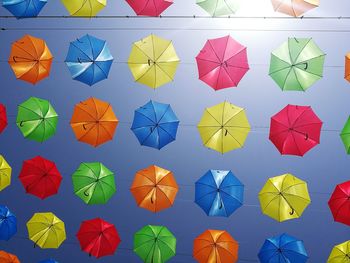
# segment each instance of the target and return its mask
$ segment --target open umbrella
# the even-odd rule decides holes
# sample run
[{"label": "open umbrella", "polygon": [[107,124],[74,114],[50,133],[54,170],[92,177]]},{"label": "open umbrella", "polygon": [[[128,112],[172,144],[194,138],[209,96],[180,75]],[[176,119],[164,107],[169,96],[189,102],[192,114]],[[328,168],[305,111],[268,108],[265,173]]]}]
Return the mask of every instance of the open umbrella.
[{"label": "open umbrella", "polygon": [[11,184],[11,176],[12,170],[11,166],[10,166],[2,155],[0,155],[0,191],[4,190],[7,187]]},{"label": "open umbrella", "polygon": [[75,1],[69,0],[61,0],[61,1],[69,13],[73,16],[92,17],[97,15],[101,10],[105,8],[107,4],[107,0],[73,0]]},{"label": "open umbrella", "polygon": [[342,130],[340,135],[342,140],[347,153],[348,154],[350,154],[350,115],[344,126]]},{"label": "open umbrella", "polygon": [[53,259],[45,259],[47,260],[43,260],[38,263],[59,263],[59,262]]},{"label": "open umbrella", "polygon": [[7,126],[8,123],[7,118],[6,108],[5,105],[4,105],[0,103],[0,134],[2,133]]},{"label": "open umbrella", "polygon": [[98,258],[109,255],[113,255],[121,241],[119,236],[117,230],[114,225],[104,220],[99,218],[95,218],[95,219],[84,221],[82,223],[77,234],[76,235],[79,241],[82,250],[95,257]]},{"label": "open umbrella", "polygon": [[350,181],[346,181],[336,186],[328,202],[329,207],[332,213],[333,217],[336,222],[339,222],[350,226]]},{"label": "open umbrella", "polygon": [[179,125],[179,121],[177,117],[169,104],[165,104],[150,100],[147,104],[146,104],[135,110],[134,117],[131,129],[137,138],[141,145],[159,149],[159,150],[176,139],[177,130]]},{"label": "open umbrella", "polygon": [[138,16],[160,16],[162,13],[164,11],[171,5],[173,4],[173,0],[126,0],[126,1]]},{"label": "open umbrella", "polygon": [[34,17],[38,16],[38,15],[47,2],[47,0],[2,0],[2,6],[12,13],[15,17],[20,18]]},{"label": "open umbrella", "polygon": [[45,213],[35,213],[31,219],[27,223],[27,228],[30,241],[31,239],[34,243],[34,247],[38,246],[43,249],[54,248],[59,248],[62,243],[66,238],[65,225],[63,221],[62,221],[51,212]]},{"label": "open umbrella", "polygon": [[16,234],[17,230],[17,219],[16,217],[6,206],[0,205],[0,240],[5,240],[7,241]]},{"label": "open umbrella", "polygon": [[197,127],[199,131],[202,141],[205,146],[223,154],[232,150],[243,147],[248,134],[250,130],[250,126],[244,109],[228,102],[223,102],[212,107],[206,108]]},{"label": "open umbrella", "polygon": [[243,204],[244,186],[234,175],[231,171],[217,170],[209,170],[206,174],[199,179],[195,184],[195,202],[205,211],[208,216],[221,216],[228,217]]},{"label": "open umbrella", "polygon": [[162,226],[147,225],[134,234],[134,252],[141,258],[144,263],[164,263],[174,257],[176,253],[176,239],[172,233],[166,227]]},{"label": "open umbrella", "polygon": [[96,147],[113,139],[116,128],[118,124],[118,120],[114,113],[112,106],[106,102],[93,97],[90,98],[75,105],[74,112],[70,122],[70,124],[77,139],[78,140]]},{"label": "open umbrella", "polygon": [[315,8],[319,6],[319,0],[271,0],[274,10],[291,16],[297,17],[302,15],[308,11]]},{"label": "open umbrella", "polygon": [[303,241],[297,239],[287,234],[283,234],[278,236],[277,236],[266,239],[258,255],[259,259],[261,263],[273,263],[271,262],[278,263],[303,263],[307,262],[308,258],[307,252],[306,252]]},{"label": "open umbrella", "polygon": [[72,180],[75,194],[82,199],[85,203],[90,205],[95,204],[103,204],[107,203],[110,198],[115,194],[116,190],[115,179],[114,173],[101,163],[97,162],[93,162],[91,163],[81,163],[79,167],[72,176]]},{"label": "open umbrella", "polygon": [[174,47],[171,41],[159,37],[152,34],[145,38],[133,43],[131,52],[128,60],[128,64],[135,81],[155,89],[169,82],[173,81],[179,61],[179,60]]},{"label": "open umbrella", "polygon": [[279,176],[273,177],[268,179],[266,183],[259,193],[259,199],[261,207],[262,213],[280,222],[301,217],[304,211],[311,202],[306,182],[296,177],[291,174],[284,174]]},{"label": "open umbrella", "polygon": [[130,190],[133,195],[138,206],[153,212],[158,212],[164,209],[168,208],[173,205],[178,191],[178,186],[172,172],[157,166],[151,165],[145,169],[140,170],[136,174]]},{"label": "open umbrella", "polygon": [[231,87],[236,87],[249,69],[246,47],[241,44],[228,35],[228,36],[208,40],[205,45],[196,57],[199,76],[199,79],[206,83],[215,90],[225,89]]},{"label": "open umbrella", "polygon": [[350,252],[350,240],[346,241],[333,247],[332,251],[331,252],[327,261],[327,263],[349,263],[350,261],[350,256],[349,258]]},{"label": "open umbrella", "polygon": [[320,135],[322,126],[322,122],[314,112],[310,106],[288,105],[275,115],[271,117],[270,131],[269,138],[282,155],[293,155],[302,156],[314,147],[320,143]]},{"label": "open umbrella", "polygon": [[350,53],[348,53],[345,57],[345,72],[344,77],[349,83],[350,81]]},{"label": "open umbrella", "polygon": [[198,5],[206,11],[209,15],[214,16],[222,16],[235,14],[238,9],[240,5],[240,1],[238,0],[196,0],[196,4]]},{"label": "open umbrella", "polygon": [[238,253],[239,245],[236,240],[232,238],[232,237],[228,232],[220,230],[213,230],[209,229],[204,232],[194,239],[193,256],[199,263],[207,263],[211,262],[220,263],[232,263],[237,262],[238,258]]},{"label": "open umbrella", "polygon": [[53,59],[53,57],[46,43],[43,39],[37,38],[30,35],[25,35],[20,39],[16,41],[12,45],[11,52],[8,61],[17,79],[19,79],[30,83],[35,84],[49,76]]},{"label": "open umbrella", "polygon": [[0,250],[0,262],[5,263],[20,263],[20,262],[16,255],[6,252],[2,250]]}]

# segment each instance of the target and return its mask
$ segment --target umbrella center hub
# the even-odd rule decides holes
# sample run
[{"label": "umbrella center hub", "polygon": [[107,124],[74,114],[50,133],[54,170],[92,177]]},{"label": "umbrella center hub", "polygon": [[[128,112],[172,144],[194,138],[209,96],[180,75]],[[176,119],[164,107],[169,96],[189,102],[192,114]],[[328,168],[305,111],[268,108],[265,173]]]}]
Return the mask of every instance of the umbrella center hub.
[{"label": "umbrella center hub", "polygon": [[290,126],[289,131],[294,131],[294,129],[295,128],[291,127]]},{"label": "umbrella center hub", "polygon": [[217,189],[218,194],[220,191],[220,189]]},{"label": "umbrella center hub", "polygon": [[281,253],[282,253],[282,249],[280,248],[278,248],[278,252]]}]

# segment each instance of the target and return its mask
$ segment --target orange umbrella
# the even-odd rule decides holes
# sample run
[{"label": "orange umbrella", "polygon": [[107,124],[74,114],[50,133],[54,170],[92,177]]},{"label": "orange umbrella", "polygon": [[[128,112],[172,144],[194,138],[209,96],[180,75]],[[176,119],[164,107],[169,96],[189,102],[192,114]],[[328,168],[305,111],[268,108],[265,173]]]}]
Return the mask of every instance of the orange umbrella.
[{"label": "orange umbrella", "polygon": [[345,58],[345,79],[350,82],[350,53],[348,53]]},{"label": "orange umbrella", "polygon": [[8,62],[10,65],[17,79],[19,79],[35,84],[45,78],[49,76],[51,68],[53,57],[45,41],[39,38],[34,37],[29,35],[25,35],[25,36],[18,40],[13,43],[11,51]]},{"label": "orange umbrella", "polygon": [[154,165],[152,165],[147,168],[139,171],[136,174],[130,190],[134,197],[139,207],[149,210],[153,212],[157,212],[162,210],[168,208],[173,205],[176,196],[178,191],[178,186],[172,172]]},{"label": "orange umbrella", "polygon": [[0,250],[0,263],[20,263],[19,259],[14,255],[6,252],[2,250]]},{"label": "orange umbrella", "polygon": [[236,240],[233,239],[230,234],[225,231],[217,230],[206,230],[194,240],[193,257],[200,263],[235,263],[238,259],[238,250],[239,246]]},{"label": "orange umbrella", "polygon": [[118,120],[114,113],[111,105],[106,102],[93,97],[90,98],[75,105],[74,112],[70,122],[72,128],[78,141],[86,143],[96,147],[108,141],[112,140],[117,126],[118,124]]},{"label": "orange umbrella", "polygon": [[297,17],[302,15],[306,12],[310,10],[319,6],[320,2],[320,0],[271,0],[274,10],[278,12],[284,13],[291,16]]}]

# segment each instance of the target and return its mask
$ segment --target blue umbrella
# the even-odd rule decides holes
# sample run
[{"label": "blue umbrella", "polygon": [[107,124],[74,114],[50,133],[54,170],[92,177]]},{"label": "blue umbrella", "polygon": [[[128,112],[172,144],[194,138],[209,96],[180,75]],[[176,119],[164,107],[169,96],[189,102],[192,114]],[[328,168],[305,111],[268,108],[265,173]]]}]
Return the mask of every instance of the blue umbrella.
[{"label": "blue umbrella", "polygon": [[243,204],[244,186],[234,175],[231,171],[219,170],[210,170],[196,182],[195,193],[195,202],[205,211],[208,216],[219,216],[228,217]]},{"label": "blue umbrella", "polygon": [[8,10],[15,16],[18,18],[35,17],[38,15],[47,2],[47,0],[3,0],[2,3],[3,7],[4,7]]},{"label": "blue umbrella", "polygon": [[179,121],[176,116],[169,104],[165,104],[153,101],[151,101],[146,104],[135,111],[134,118],[131,129],[134,133],[139,141],[141,145],[152,147],[157,149],[161,149],[163,147],[176,139],[176,135],[179,123]]},{"label": "blue umbrella", "polygon": [[59,263],[55,260],[53,259],[45,259],[47,260],[43,260],[38,263]]},{"label": "blue umbrella", "polygon": [[16,234],[17,230],[17,219],[16,217],[6,206],[0,205],[0,240],[9,240],[12,236]]},{"label": "blue umbrella", "polygon": [[270,238],[265,241],[258,255],[261,263],[304,263],[308,261],[308,256],[304,246],[303,241],[297,239],[287,234],[282,234],[282,235]]},{"label": "blue umbrella", "polygon": [[86,35],[70,43],[69,50],[65,62],[68,67],[70,72],[73,79],[80,81],[86,84],[91,86],[96,83],[102,80],[107,79],[111,66],[113,62],[113,58],[107,45],[105,41],[94,37],[89,35]]}]

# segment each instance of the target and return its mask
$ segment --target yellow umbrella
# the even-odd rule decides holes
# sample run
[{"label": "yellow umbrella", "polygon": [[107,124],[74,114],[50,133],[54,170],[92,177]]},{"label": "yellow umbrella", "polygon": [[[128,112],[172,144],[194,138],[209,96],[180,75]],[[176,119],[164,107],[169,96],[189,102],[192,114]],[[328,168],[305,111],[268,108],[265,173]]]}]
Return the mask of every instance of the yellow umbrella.
[{"label": "yellow umbrella", "polygon": [[227,102],[223,102],[212,107],[206,108],[198,125],[198,129],[204,145],[207,147],[222,153],[225,153],[232,150],[243,147],[247,136],[250,130],[250,126],[244,109]]},{"label": "yellow umbrella", "polygon": [[350,263],[350,240],[349,240],[345,242],[337,245],[333,248],[329,257],[327,261],[327,263]]},{"label": "yellow umbrella", "polygon": [[173,81],[179,61],[180,61],[177,55],[174,47],[171,41],[159,37],[152,34],[134,43],[128,60],[128,64],[135,81],[155,89],[169,82]]},{"label": "yellow umbrella", "polygon": [[70,14],[70,15],[74,16],[78,16],[91,17],[96,16],[107,4],[107,0],[61,0],[63,4]]},{"label": "yellow umbrella", "polygon": [[291,174],[285,174],[275,177],[269,178],[259,194],[259,198],[261,207],[263,213],[276,220],[280,222],[292,219],[299,218],[310,203],[311,202],[306,182],[296,177]]},{"label": "yellow umbrella", "polygon": [[45,213],[35,213],[31,219],[27,222],[27,226],[29,237],[29,239],[35,243],[34,246],[38,246],[41,248],[58,248],[61,244],[66,238],[65,226],[63,221],[62,221],[51,212]]},{"label": "yellow umbrella", "polygon": [[11,184],[11,177],[12,169],[5,159],[1,154],[0,157],[0,191],[4,190],[7,187]]}]

